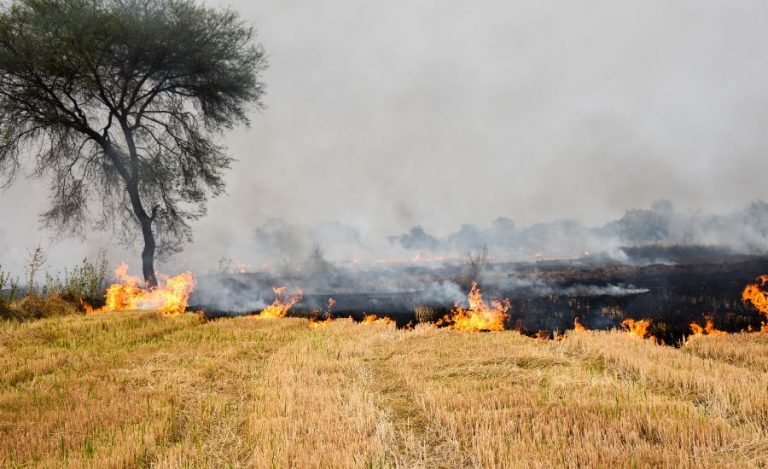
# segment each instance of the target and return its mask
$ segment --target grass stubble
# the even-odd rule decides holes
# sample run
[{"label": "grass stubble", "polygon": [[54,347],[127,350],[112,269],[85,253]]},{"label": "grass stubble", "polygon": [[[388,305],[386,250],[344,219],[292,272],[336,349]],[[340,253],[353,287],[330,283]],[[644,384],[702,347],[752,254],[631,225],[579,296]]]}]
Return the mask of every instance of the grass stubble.
[{"label": "grass stubble", "polygon": [[768,466],[768,369],[766,336],[755,334],[692,338],[681,348],[661,346],[617,332],[571,333],[562,341],[539,341],[511,332],[473,334],[442,330],[421,323],[413,330],[397,330],[386,324],[358,324],[341,319],[312,330],[303,318],[261,319],[246,317],[207,321],[192,313],[171,319],[158,314],[137,312],[51,318],[27,322],[0,321],[0,460],[4,466],[75,467],[530,467],[763,467]]}]

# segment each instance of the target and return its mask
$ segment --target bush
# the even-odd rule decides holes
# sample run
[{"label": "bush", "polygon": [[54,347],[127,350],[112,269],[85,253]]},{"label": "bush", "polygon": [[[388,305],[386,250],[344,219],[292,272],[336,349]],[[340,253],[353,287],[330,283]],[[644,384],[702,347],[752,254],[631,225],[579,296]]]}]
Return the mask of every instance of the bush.
[{"label": "bush", "polygon": [[111,279],[105,256],[101,254],[94,263],[85,259],[71,270],[67,269],[54,276],[46,273],[46,283],[42,290],[38,290],[33,286],[25,290],[23,296],[19,295],[18,281],[0,269],[0,318],[16,320],[28,320],[79,313],[83,313],[83,302],[93,305],[103,304],[104,293]]},{"label": "bush", "polygon": [[104,293],[111,281],[111,275],[108,269],[108,264],[104,255],[100,254],[94,262],[84,259],[80,264],[71,270],[65,269],[62,274],[54,276],[48,275],[44,293],[55,293],[65,298],[78,301],[85,300],[91,304],[98,304],[103,302]]},{"label": "bush", "polygon": [[18,281],[5,272],[0,269],[0,317],[5,317],[10,311],[10,305],[16,297],[18,293]]}]

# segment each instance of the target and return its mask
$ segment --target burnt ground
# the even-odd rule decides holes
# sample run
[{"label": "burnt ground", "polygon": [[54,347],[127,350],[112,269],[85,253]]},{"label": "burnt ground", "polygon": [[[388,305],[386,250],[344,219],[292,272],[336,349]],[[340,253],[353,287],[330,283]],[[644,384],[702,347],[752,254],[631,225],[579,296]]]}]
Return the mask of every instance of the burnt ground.
[{"label": "burnt ground", "polygon": [[556,266],[538,270],[537,275],[565,287],[578,284],[587,285],[625,284],[649,291],[618,296],[612,295],[558,295],[540,296],[523,294],[512,298],[511,320],[529,330],[562,330],[573,324],[574,317],[579,317],[582,324],[591,329],[606,329],[616,327],[626,318],[652,318],[651,333],[669,343],[675,342],[690,332],[689,325],[692,321],[704,322],[706,316],[711,317],[718,329],[734,332],[759,327],[764,317],[751,306],[741,303],[741,293],[746,285],[768,270],[768,256],[713,263],[702,262],[671,265],[625,266],[609,266],[587,268]]},{"label": "burnt ground", "polygon": [[[644,265],[630,265],[596,259],[584,259],[577,261],[496,264],[488,266],[481,280],[484,298],[508,298],[512,301],[508,326],[532,334],[540,331],[550,333],[571,329],[576,317],[589,329],[608,329],[618,327],[625,318],[652,318],[651,333],[667,343],[676,343],[689,332],[689,322],[703,322],[709,315],[718,329],[734,332],[760,327],[763,316],[741,301],[741,290],[758,276],[768,272],[768,256],[738,256],[719,253],[716,255],[703,255]],[[418,288],[384,291],[366,290],[364,286],[374,284],[377,279],[389,284],[389,277],[425,278],[429,281],[448,281],[456,283],[465,293],[469,283],[463,275],[465,266],[459,264],[434,267],[404,267],[395,271],[331,272],[329,283],[308,291],[290,313],[296,316],[321,316],[329,296],[336,300],[332,316],[360,319],[365,313],[390,316],[401,326],[415,322],[414,305],[422,305],[434,307],[440,316],[448,312],[458,297],[427,295]],[[270,278],[264,274],[251,274],[230,280],[236,290],[249,290],[264,285],[312,283],[298,275],[294,278]],[[197,304],[190,307],[204,310],[211,317],[246,313],[250,311],[226,311],[216,307]]]}]

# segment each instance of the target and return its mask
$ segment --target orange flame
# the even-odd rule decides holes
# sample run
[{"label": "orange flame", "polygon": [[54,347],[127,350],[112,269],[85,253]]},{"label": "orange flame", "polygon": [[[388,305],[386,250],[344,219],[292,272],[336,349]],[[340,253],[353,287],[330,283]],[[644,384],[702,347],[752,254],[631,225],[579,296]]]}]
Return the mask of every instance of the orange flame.
[{"label": "orange flame", "polygon": [[581,324],[578,317],[574,317],[574,327],[573,331],[581,333],[582,332],[587,332],[587,331],[586,327]]},{"label": "orange flame", "polygon": [[234,267],[237,271],[238,273],[243,274],[250,273],[251,271],[251,267],[247,264],[244,263],[237,260],[235,260],[234,263]]},{"label": "orange flame", "polygon": [[308,322],[309,328],[323,328],[329,324],[333,320],[332,316],[331,311],[336,302],[333,298],[329,298],[327,304],[327,309],[325,313],[326,319],[322,321],[319,321],[315,318],[309,318]]},{"label": "orange flame", "polygon": [[312,328],[317,329],[326,327],[332,320],[331,318],[326,318],[325,320],[321,321],[318,320],[314,318],[309,318],[307,323],[310,328]]},{"label": "orange flame", "polygon": [[[754,284],[750,284],[746,286],[742,293],[742,301],[745,303],[749,302],[761,313],[768,318],[768,294],[762,289],[768,282],[768,275],[761,275]],[[763,322],[761,326],[761,333],[765,334],[768,333],[768,323]]]},{"label": "orange flame", "polygon": [[176,315],[185,311],[188,299],[195,285],[194,276],[189,271],[173,277],[160,276],[158,286],[150,289],[143,286],[143,282],[139,278],[128,274],[128,264],[123,264],[116,269],[115,273],[121,282],[107,287],[105,307],[94,309],[89,305],[82,303],[88,314],[115,311],[144,310],[156,310],[169,315]]},{"label": "orange flame", "polygon": [[452,315],[444,317],[438,324],[448,324],[451,329],[468,332],[479,331],[501,331],[505,329],[504,324],[508,316],[507,312],[510,308],[510,300],[506,299],[502,301],[492,301],[490,306],[485,303],[482,298],[481,292],[476,282],[473,282],[468,295],[469,309],[466,309],[456,304],[453,309]]},{"label": "orange flame", "polygon": [[370,325],[371,324],[376,324],[387,325],[387,326],[395,324],[395,321],[390,318],[385,316],[383,317],[378,317],[374,314],[365,314],[363,318],[362,324]]},{"label": "orange flame", "polygon": [[303,295],[301,289],[296,289],[296,292],[292,295],[286,297],[286,287],[280,287],[278,288],[273,288],[276,298],[273,303],[262,310],[256,317],[261,318],[283,318],[295,304],[300,301]]},{"label": "orange flame", "polygon": [[626,318],[621,324],[621,325],[630,335],[642,338],[648,337],[648,328],[651,323],[651,319],[635,320],[630,318]]},{"label": "orange flame", "polygon": [[699,336],[710,335],[721,336],[728,335],[728,333],[724,331],[719,330],[715,328],[711,319],[707,318],[706,321],[705,326],[703,327],[693,321],[690,325],[692,336]]}]

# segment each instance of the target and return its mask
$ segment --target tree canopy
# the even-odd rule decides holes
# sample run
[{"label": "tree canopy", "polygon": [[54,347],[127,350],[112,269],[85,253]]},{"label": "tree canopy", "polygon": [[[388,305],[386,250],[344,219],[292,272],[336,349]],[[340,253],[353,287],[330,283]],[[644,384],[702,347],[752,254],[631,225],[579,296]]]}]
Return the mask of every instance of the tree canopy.
[{"label": "tree canopy", "polygon": [[205,201],[224,190],[223,172],[233,161],[217,140],[223,131],[248,122],[249,107],[260,107],[264,86],[259,77],[266,65],[262,47],[254,43],[254,32],[233,9],[212,9],[194,0],[17,0],[5,5],[0,12],[0,169],[10,184],[27,158],[34,159],[34,174],[48,176],[51,182],[50,207],[41,217],[50,225],[77,232],[94,224],[100,228],[112,227],[129,242],[141,234],[144,240],[144,274],[148,282],[154,283],[153,260],[156,247],[159,254],[177,251],[192,236],[189,222],[205,214]]}]

